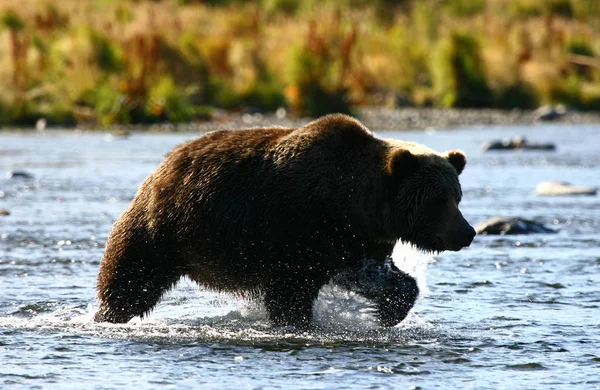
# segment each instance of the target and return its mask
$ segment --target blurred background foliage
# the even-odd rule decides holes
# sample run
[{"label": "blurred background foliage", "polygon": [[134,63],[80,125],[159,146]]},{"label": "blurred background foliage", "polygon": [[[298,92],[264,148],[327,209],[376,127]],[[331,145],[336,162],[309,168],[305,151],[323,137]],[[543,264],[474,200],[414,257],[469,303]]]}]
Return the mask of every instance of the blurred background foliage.
[{"label": "blurred background foliage", "polygon": [[315,116],[331,112],[351,112],[357,105],[400,106],[531,108],[544,104],[563,104],[577,110],[600,110],[600,2],[596,0],[283,0],[206,0],[121,1],[113,0],[21,0],[17,6],[13,0],[0,0],[0,81],[4,87],[0,93],[0,125],[32,125],[40,116],[55,124],[111,125],[117,123],[183,122],[209,119],[214,108],[261,113],[283,107],[298,116]]}]

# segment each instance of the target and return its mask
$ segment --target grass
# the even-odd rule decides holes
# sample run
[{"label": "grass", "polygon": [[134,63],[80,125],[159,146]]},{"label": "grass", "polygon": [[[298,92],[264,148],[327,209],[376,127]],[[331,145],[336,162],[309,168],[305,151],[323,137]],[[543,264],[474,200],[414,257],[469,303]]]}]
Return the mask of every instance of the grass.
[{"label": "grass", "polygon": [[161,1],[71,0],[23,0],[17,8],[11,0],[0,0],[0,81],[5,87],[0,93],[0,125],[33,125],[40,116],[55,124],[89,123],[96,126],[123,123],[183,122],[208,119],[212,109],[271,111],[283,106],[297,116],[316,116],[331,112],[351,112],[358,105],[525,108],[561,103],[578,110],[600,110],[600,4],[595,0],[408,0],[400,1],[328,0],[303,2],[294,0],[226,1],[165,0]]}]

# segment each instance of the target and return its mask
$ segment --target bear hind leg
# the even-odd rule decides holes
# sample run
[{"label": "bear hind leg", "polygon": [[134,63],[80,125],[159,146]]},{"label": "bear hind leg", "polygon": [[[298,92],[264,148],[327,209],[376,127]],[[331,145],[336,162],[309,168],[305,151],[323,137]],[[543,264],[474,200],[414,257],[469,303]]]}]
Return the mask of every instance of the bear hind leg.
[{"label": "bear hind leg", "polygon": [[110,291],[100,298],[100,307],[93,319],[97,322],[125,323],[137,316],[144,318],[149,314],[159,301],[163,294],[174,286],[180,277],[167,278],[164,274],[154,278],[150,277],[144,281],[134,280],[128,280],[120,279],[111,281],[107,287]]},{"label": "bear hind leg", "polygon": [[109,245],[101,265],[98,280],[98,297],[101,305],[94,318],[96,322],[125,323],[137,316],[143,317],[149,314],[159,301],[163,294],[175,285],[182,275],[174,260],[157,254],[155,249],[145,243],[147,249],[140,247],[130,246],[123,251],[112,251]]}]

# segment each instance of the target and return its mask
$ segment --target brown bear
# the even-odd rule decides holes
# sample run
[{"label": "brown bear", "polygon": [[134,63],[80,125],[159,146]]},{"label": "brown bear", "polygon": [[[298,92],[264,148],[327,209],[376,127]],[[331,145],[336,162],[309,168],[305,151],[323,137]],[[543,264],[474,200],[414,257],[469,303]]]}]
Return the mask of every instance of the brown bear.
[{"label": "brown bear", "polygon": [[[415,280],[395,267],[389,258],[398,239],[426,251],[458,250],[469,245],[476,234],[457,208],[462,196],[458,176],[466,165],[465,155],[458,150],[442,154],[415,143],[379,139],[357,120],[339,113],[323,117],[299,128],[276,127],[212,132],[176,147],[143,183],[131,204],[116,222],[108,240],[98,279],[99,309],[94,320],[121,323],[150,312],[165,292],[174,286],[182,276],[187,276],[202,286],[216,291],[233,293],[249,298],[263,298],[272,324],[306,327],[312,320],[312,305],[322,287],[333,279],[374,301],[382,325],[391,326],[401,322],[412,307],[419,293]],[[384,273],[385,287],[365,286],[351,277],[365,269],[365,260],[375,261],[369,269]]]}]

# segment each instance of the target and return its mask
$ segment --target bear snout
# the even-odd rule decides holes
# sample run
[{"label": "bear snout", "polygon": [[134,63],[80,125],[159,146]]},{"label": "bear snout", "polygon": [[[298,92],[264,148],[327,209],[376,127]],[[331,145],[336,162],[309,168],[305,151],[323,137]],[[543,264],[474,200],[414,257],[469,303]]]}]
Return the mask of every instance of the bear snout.
[{"label": "bear snout", "polygon": [[457,239],[457,248],[454,250],[457,251],[465,247],[469,247],[473,240],[476,234],[475,229],[465,221],[458,230]]},{"label": "bear snout", "polygon": [[447,249],[451,251],[460,251],[462,248],[469,247],[473,240],[476,235],[476,231],[471,225],[464,221],[460,226],[460,227],[453,231],[448,240],[445,240]]},{"label": "bear snout", "polygon": [[465,243],[462,247],[469,247],[473,240],[476,235],[476,231],[475,230],[470,224],[466,223],[466,227],[465,225],[464,230]]}]

